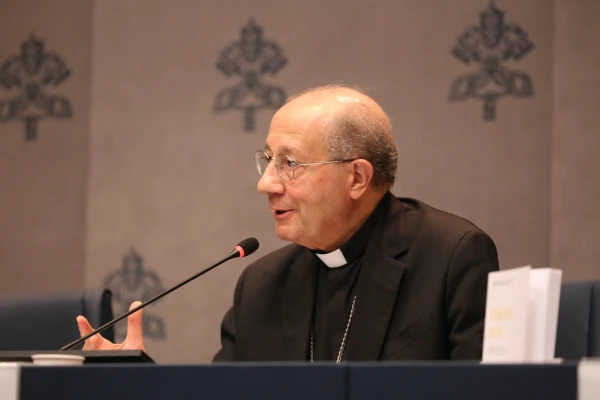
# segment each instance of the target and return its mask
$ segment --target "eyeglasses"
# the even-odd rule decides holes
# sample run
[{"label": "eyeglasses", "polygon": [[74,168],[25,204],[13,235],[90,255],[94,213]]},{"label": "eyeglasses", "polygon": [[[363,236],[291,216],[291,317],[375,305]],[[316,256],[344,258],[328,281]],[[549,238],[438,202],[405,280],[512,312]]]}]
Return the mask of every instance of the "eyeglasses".
[{"label": "eyeglasses", "polygon": [[341,163],[354,161],[357,159],[348,159],[328,161],[322,161],[305,163],[301,163],[286,155],[280,154],[276,157],[270,156],[263,151],[260,150],[255,153],[254,159],[255,157],[256,166],[259,173],[262,177],[271,160],[275,160],[275,164],[278,172],[281,178],[286,181],[291,181],[294,177],[294,172],[296,167],[313,165],[318,164],[326,164]]}]

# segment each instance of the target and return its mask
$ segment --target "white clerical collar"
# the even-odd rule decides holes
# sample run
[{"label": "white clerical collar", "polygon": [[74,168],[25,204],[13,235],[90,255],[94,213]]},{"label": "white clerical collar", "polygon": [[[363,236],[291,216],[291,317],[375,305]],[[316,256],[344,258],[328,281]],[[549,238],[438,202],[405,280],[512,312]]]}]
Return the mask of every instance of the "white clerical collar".
[{"label": "white clerical collar", "polygon": [[323,254],[315,253],[322,261],[327,267],[332,268],[337,268],[343,266],[347,264],[347,262],[341,250],[338,249],[332,252]]}]

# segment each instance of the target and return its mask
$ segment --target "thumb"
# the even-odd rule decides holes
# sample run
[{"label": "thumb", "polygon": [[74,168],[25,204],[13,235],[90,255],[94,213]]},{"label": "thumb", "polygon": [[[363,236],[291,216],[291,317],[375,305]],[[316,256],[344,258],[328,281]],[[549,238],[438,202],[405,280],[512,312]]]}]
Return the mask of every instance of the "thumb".
[{"label": "thumb", "polygon": [[[76,318],[81,338],[89,334],[94,330],[86,318],[82,316],[79,316]],[[83,349],[86,350],[90,349],[95,349],[99,348],[102,341],[100,334],[96,334],[85,341]]]},{"label": "thumb", "polygon": [[[128,316],[128,320],[127,337],[126,341],[129,348],[144,349],[143,329],[142,318],[142,309]],[[142,303],[138,301],[134,301],[130,306],[129,311],[141,305]]]}]

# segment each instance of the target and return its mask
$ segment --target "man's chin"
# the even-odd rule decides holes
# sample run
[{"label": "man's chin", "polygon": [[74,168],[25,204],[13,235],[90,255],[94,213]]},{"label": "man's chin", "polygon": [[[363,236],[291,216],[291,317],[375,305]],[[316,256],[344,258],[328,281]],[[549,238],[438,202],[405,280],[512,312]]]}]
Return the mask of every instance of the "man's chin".
[{"label": "man's chin", "polygon": [[294,242],[297,237],[297,235],[295,231],[290,227],[280,223],[276,223],[276,233],[279,239],[280,239],[284,241],[290,241]]}]

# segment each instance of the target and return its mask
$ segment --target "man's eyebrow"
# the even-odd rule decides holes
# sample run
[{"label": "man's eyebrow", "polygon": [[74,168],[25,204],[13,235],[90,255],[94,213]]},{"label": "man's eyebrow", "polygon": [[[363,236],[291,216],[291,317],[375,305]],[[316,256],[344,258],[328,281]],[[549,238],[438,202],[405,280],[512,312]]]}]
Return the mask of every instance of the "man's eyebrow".
[{"label": "man's eyebrow", "polygon": [[[280,154],[284,154],[293,157],[301,157],[303,156],[303,152],[295,148],[287,146],[283,146],[282,145]],[[273,152],[270,148],[266,143],[264,147],[265,152]]]}]

